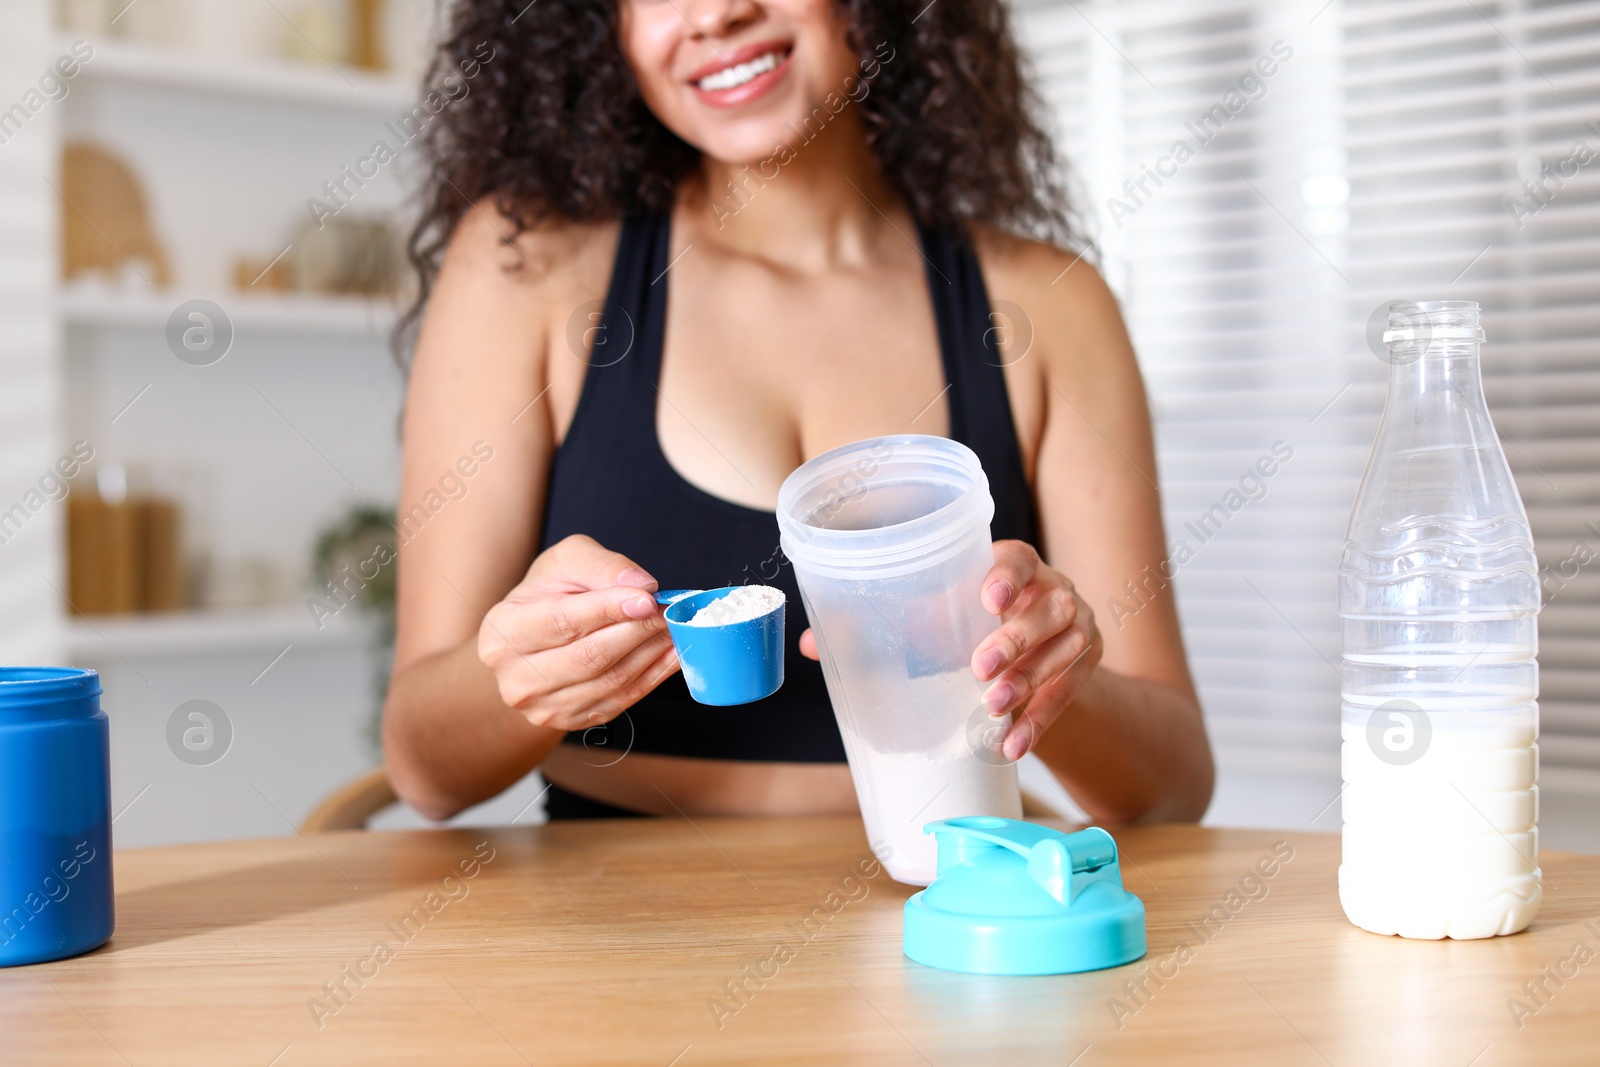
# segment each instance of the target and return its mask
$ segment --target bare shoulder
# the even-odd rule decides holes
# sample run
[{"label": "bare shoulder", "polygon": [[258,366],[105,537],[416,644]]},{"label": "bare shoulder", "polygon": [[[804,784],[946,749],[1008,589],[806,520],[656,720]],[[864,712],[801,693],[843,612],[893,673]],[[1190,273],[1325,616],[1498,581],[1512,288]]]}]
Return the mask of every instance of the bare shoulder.
[{"label": "bare shoulder", "polygon": [[441,292],[466,282],[475,288],[486,285],[499,294],[521,293],[537,301],[555,302],[605,285],[620,223],[614,221],[578,222],[562,219],[544,220],[518,233],[515,223],[486,198],[472,205],[462,217],[450,239],[440,271],[438,287]]},{"label": "bare shoulder", "polygon": [[973,239],[994,304],[1006,301],[1016,306],[1031,328],[1033,344],[1044,357],[1041,361],[1053,384],[1073,389],[1115,388],[1137,378],[1138,371],[1118,301],[1092,262],[1083,255],[1040,241],[985,227],[974,227]]},{"label": "bare shoulder", "polygon": [[[616,224],[545,223],[522,233],[488,202],[469,207],[451,235],[434,289],[429,296],[408,379],[403,432],[402,515],[413,515],[420,500],[426,536],[411,536],[417,527],[408,527],[400,546],[400,618],[397,663],[463,646],[482,622],[474,604],[492,604],[514,586],[536,551],[550,457],[559,440],[554,407],[559,397],[564,414],[574,406],[584,361],[552,355],[567,344],[568,322],[585,301],[603,297],[615,244]],[[477,458],[471,491],[447,492],[464,456]],[[448,511],[432,504],[449,492]]]},{"label": "bare shoulder", "polygon": [[564,395],[570,383],[552,381],[549,372],[565,373],[578,361],[551,361],[546,354],[566,342],[569,322],[605,295],[619,224],[548,221],[519,233],[512,221],[487,201],[474,204],[461,219],[449,242],[420,328],[411,375],[412,394],[475,387],[488,401],[497,395],[511,397],[552,384]]}]

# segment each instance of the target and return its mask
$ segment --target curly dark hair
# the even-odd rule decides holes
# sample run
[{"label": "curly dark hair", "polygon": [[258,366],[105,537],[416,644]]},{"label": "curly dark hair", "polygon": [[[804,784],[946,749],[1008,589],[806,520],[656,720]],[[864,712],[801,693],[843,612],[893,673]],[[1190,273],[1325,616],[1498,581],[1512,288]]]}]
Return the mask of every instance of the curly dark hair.
[{"label": "curly dark hair", "polygon": [[[664,126],[647,108],[618,42],[618,0],[457,0],[447,35],[432,61],[423,89],[452,99],[418,135],[428,162],[420,219],[407,246],[421,289],[401,332],[414,325],[435,281],[444,249],[461,217],[481,198],[490,197],[520,233],[551,217],[586,222],[670,209],[679,183],[696,170],[700,153]],[[1026,80],[1003,0],[839,0],[858,58],[877,69],[867,93],[858,100],[872,153],[886,178],[924,225],[949,227],[976,222],[1081,249],[1085,245],[1064,193],[1063,169],[1042,121],[1040,102]],[[472,73],[462,96],[462,71]]]}]

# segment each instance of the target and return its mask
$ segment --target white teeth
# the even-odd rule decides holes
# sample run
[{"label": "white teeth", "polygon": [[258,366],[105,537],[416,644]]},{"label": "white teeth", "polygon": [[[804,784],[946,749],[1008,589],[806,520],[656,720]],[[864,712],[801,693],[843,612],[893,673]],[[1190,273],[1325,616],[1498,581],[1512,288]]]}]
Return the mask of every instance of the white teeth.
[{"label": "white teeth", "polygon": [[723,70],[703,78],[697,83],[699,88],[706,91],[720,91],[732,88],[746,83],[758,76],[776,68],[782,60],[779,52],[771,52],[747,62]]}]

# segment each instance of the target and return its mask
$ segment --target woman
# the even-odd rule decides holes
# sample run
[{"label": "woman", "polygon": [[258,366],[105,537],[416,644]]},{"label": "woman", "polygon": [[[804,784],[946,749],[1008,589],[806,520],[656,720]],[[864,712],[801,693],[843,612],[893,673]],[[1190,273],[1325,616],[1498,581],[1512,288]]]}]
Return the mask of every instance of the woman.
[{"label": "woman", "polygon": [[[1089,264],[1022,231],[1069,239],[1048,141],[1036,123],[1000,0],[461,0],[436,71],[484,60],[427,131],[433,170],[426,216],[413,243],[427,300],[409,381],[402,510],[428,497],[444,474],[473,470],[460,499],[422,510],[400,552],[399,634],[384,731],[387,768],[401,797],[438,819],[497,794],[538,766],[548,780],[550,817],[686,813],[846,813],[857,804],[809,631],[790,650],[785,687],[765,701],[730,711],[690,701],[651,589],[762,582],[786,589],[794,623],[802,611],[771,513],[781,481],[805,459],[852,440],[903,432],[951,435],[979,452],[996,498],[995,559],[982,596],[1002,624],[971,656],[991,713],[1016,712],[1002,746],[1009,759],[1034,750],[1090,816],[1101,821],[1198,819],[1211,796],[1212,762],[1169,591],[1158,581],[1163,538],[1145,393],[1115,301]],[[1103,631],[1091,606],[1124,596],[1128,581],[1140,585],[1139,608]]]}]

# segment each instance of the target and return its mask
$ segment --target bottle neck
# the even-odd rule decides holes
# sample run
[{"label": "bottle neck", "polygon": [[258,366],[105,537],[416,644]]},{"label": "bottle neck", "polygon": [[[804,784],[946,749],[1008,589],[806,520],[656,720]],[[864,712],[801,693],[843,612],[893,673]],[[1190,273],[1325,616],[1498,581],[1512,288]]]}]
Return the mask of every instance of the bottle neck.
[{"label": "bottle neck", "polygon": [[1392,362],[1384,417],[1385,429],[1402,432],[1416,445],[1482,445],[1484,436],[1495,439],[1483,390],[1478,342],[1462,342],[1445,345],[1435,342],[1412,354],[1397,348]]},{"label": "bottle neck", "polygon": [[1403,301],[1390,304],[1390,329],[1383,334],[1390,353],[1389,405],[1428,404],[1432,397],[1444,403],[1458,402],[1488,413],[1483,397],[1479,360],[1480,348],[1484,335],[1479,322],[1479,306],[1473,301],[1434,301],[1417,304]]},{"label": "bottle neck", "polygon": [[1464,398],[1482,401],[1482,387],[1479,345],[1474,342],[1446,346],[1435,344],[1425,353],[1408,355],[1402,351],[1394,353],[1389,383],[1389,396],[1421,395],[1427,393],[1455,392]]}]

